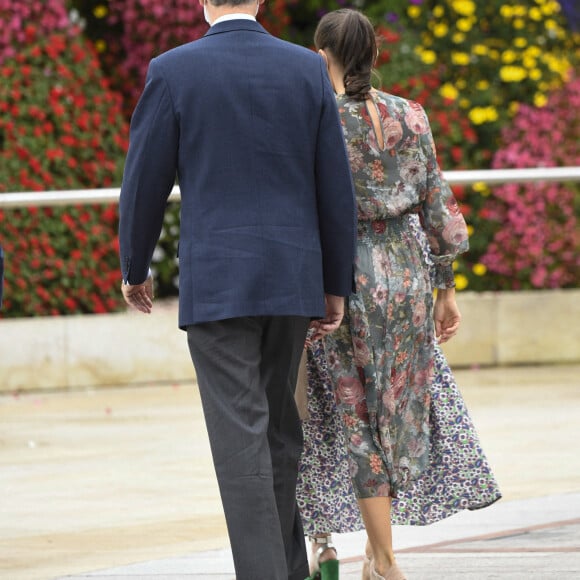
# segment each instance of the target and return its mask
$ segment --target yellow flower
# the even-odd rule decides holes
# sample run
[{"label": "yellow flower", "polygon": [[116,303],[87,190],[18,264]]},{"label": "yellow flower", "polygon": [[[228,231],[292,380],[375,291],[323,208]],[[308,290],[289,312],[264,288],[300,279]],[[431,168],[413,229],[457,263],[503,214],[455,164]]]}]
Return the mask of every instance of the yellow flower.
[{"label": "yellow flower", "polygon": [[501,80],[505,82],[520,82],[527,77],[527,72],[524,68],[517,66],[502,66],[499,72]]},{"label": "yellow flower", "polygon": [[560,6],[558,2],[548,2],[541,6],[541,11],[546,15],[550,15],[554,13],[555,12],[559,12],[560,10]]},{"label": "yellow flower", "polygon": [[522,65],[523,64],[525,68],[532,69],[536,67],[537,63],[536,59],[529,57],[524,57],[522,61]]},{"label": "yellow flower", "polygon": [[468,236],[472,236],[474,232],[474,227],[471,225],[467,225],[467,230]]},{"label": "yellow flower", "polygon": [[537,21],[541,21],[543,16],[542,15],[542,11],[537,7],[532,7],[529,11],[528,15],[531,20]]},{"label": "yellow flower", "polygon": [[486,80],[479,80],[476,84],[476,88],[479,90],[486,90],[490,87],[490,83]]},{"label": "yellow flower", "polygon": [[473,265],[472,269],[473,273],[477,276],[481,276],[485,275],[487,271],[487,267],[483,264],[481,263],[477,263]]},{"label": "yellow flower", "polygon": [[460,90],[464,89],[467,85],[466,80],[462,78],[461,78],[456,81],[456,85],[459,90]]},{"label": "yellow flower", "polygon": [[441,22],[436,24],[433,28],[433,33],[435,37],[441,38],[447,35],[447,34],[449,30],[447,24]]},{"label": "yellow flower", "polygon": [[547,19],[546,21],[545,19],[544,25],[547,30],[554,30],[559,27],[558,26],[556,22],[552,19]]},{"label": "yellow flower", "polygon": [[480,193],[487,189],[487,186],[485,182],[474,182],[472,186],[473,190],[479,193]]},{"label": "yellow flower", "polygon": [[489,52],[489,55],[492,60],[499,60],[500,56],[500,52],[499,51],[495,49],[491,49]]},{"label": "yellow flower", "polygon": [[434,63],[435,61],[436,63],[436,54],[434,51],[430,50],[423,50],[420,55],[421,59],[424,63],[429,65]]},{"label": "yellow flower", "polygon": [[532,45],[527,48],[524,52],[524,56],[528,56],[533,58],[537,58],[542,54],[541,50],[538,46]]},{"label": "yellow flower", "polygon": [[473,53],[479,56],[483,56],[487,54],[488,54],[489,50],[487,46],[482,44],[475,44],[472,48]]},{"label": "yellow flower", "polygon": [[515,101],[511,101],[508,107],[508,111],[511,116],[515,116],[519,109],[519,102]]},{"label": "yellow flower", "polygon": [[471,105],[470,101],[466,98],[462,98],[461,100],[460,98],[459,104],[461,108],[466,109]]},{"label": "yellow flower", "polygon": [[499,115],[496,108],[492,106],[487,106],[486,108],[487,120],[490,122],[498,121]]},{"label": "yellow flower", "polygon": [[536,68],[533,68],[529,73],[529,78],[534,81],[538,81],[542,76],[542,73],[540,69]]},{"label": "yellow flower", "polygon": [[475,11],[476,7],[475,3],[471,0],[454,0],[452,3],[452,8],[459,14],[463,16],[468,16],[472,15]]},{"label": "yellow flower", "polygon": [[512,7],[508,5],[504,4],[503,4],[500,9],[500,15],[504,18],[508,19],[512,17],[514,15],[514,11]]},{"label": "yellow flower", "polygon": [[542,55],[542,60],[546,63],[550,70],[564,77],[569,69],[570,68],[570,64],[568,60],[564,58],[561,59],[549,54]]},{"label": "yellow flower", "polygon": [[525,22],[523,19],[519,18],[518,18],[513,21],[513,27],[518,30],[525,28]]},{"label": "yellow flower", "polygon": [[473,124],[478,125],[488,122],[493,122],[500,118],[496,108],[492,106],[487,107],[475,107],[469,111],[468,115]]},{"label": "yellow flower", "polygon": [[456,260],[452,263],[452,267],[453,271],[455,271],[457,270],[459,266],[459,262]]},{"label": "yellow flower", "polygon": [[452,36],[452,40],[454,44],[461,44],[465,39],[465,34],[464,34],[460,32],[455,32]]},{"label": "yellow flower", "polygon": [[438,5],[433,10],[433,16],[437,18],[439,18],[443,16],[444,12],[444,10],[442,6]]},{"label": "yellow flower", "polygon": [[526,38],[522,37],[518,37],[514,39],[513,43],[515,47],[520,48],[524,48],[526,45],[527,47],[527,42]]},{"label": "yellow flower", "polygon": [[408,7],[407,12],[410,18],[417,18],[421,15],[421,11],[420,7],[413,5]]},{"label": "yellow flower", "polygon": [[509,64],[514,62],[515,61],[517,57],[516,53],[512,50],[507,50],[502,53],[501,58],[502,56],[502,62],[507,63]]},{"label": "yellow flower", "polygon": [[540,108],[544,107],[547,103],[548,100],[545,94],[538,92],[534,94],[534,105],[539,108]]},{"label": "yellow flower", "polygon": [[95,6],[93,10],[93,14],[97,19],[101,19],[106,17],[108,13],[108,7],[104,5],[100,4],[96,6]]},{"label": "yellow flower", "polygon": [[456,290],[460,291],[465,289],[468,285],[468,281],[467,277],[462,274],[456,274],[455,277]]},{"label": "yellow flower", "polygon": [[95,41],[95,48],[98,53],[102,53],[106,51],[107,47],[107,45],[105,41],[101,39],[99,39]]},{"label": "yellow flower", "polygon": [[472,22],[470,19],[466,18],[462,18],[457,20],[456,25],[457,29],[463,32],[467,32],[471,30],[472,26]]},{"label": "yellow flower", "polygon": [[526,7],[520,5],[516,5],[515,7],[514,5],[513,11],[514,15],[518,17],[524,17],[526,14]]},{"label": "yellow flower", "polygon": [[475,107],[469,111],[468,116],[472,123],[476,125],[480,125],[486,122],[486,118],[485,111],[483,107]]},{"label": "yellow flower", "polygon": [[451,57],[453,64],[457,65],[462,66],[468,65],[470,60],[469,54],[468,54],[464,52],[457,52],[453,51],[451,55]]},{"label": "yellow flower", "polygon": [[441,96],[447,99],[454,100],[458,98],[459,94],[458,90],[450,83],[446,83],[440,87],[439,92]]}]

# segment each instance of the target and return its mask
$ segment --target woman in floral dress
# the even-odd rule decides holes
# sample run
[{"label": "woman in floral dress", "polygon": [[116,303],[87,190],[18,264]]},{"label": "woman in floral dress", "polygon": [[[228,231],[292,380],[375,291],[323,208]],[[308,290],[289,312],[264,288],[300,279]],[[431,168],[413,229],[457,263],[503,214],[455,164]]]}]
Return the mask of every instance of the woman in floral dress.
[{"label": "woman in floral dress", "polygon": [[[466,225],[450,189],[439,169],[428,119],[420,105],[370,88],[371,72],[377,53],[374,30],[367,18],[355,10],[339,10],[322,17],[315,34],[315,45],[325,60],[337,100],[357,196],[358,239],[355,269],[356,292],[348,298],[344,321],[339,330],[326,339],[327,368],[336,393],[347,445],[351,478],[369,540],[369,573],[372,580],[405,578],[396,563],[392,548],[391,522],[391,499],[406,491],[428,466],[430,449],[430,389],[433,379],[435,334],[443,343],[456,333],[460,319],[454,296],[452,263],[456,256],[468,249]],[[418,214],[428,241],[438,291],[435,306],[428,267],[411,225],[411,214]]]},{"label": "woman in floral dress", "polygon": [[[474,510],[486,507],[501,498],[501,493],[483,450],[467,408],[443,353],[436,344],[434,378],[430,388],[430,452],[429,465],[417,480],[405,491],[392,500],[391,523],[397,525],[427,525],[443,519],[465,509]],[[317,340],[307,347],[307,417],[303,420],[304,446],[299,472],[297,496],[305,532],[313,541],[314,553],[331,545],[331,534],[353,532],[365,529],[350,479],[347,447],[333,387],[328,372],[323,340]],[[431,265],[427,241],[415,215],[411,217],[411,226],[421,245],[426,264]],[[332,558],[334,554],[324,552],[324,558]]]}]

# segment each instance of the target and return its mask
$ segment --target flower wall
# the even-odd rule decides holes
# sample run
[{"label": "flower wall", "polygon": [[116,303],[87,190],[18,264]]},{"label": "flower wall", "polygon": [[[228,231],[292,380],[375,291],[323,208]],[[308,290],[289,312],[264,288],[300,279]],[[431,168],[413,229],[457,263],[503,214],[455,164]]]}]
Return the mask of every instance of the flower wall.
[{"label": "flower wall", "polygon": [[[559,288],[578,285],[580,281],[580,234],[576,206],[580,205],[580,188],[579,184],[538,182],[530,185],[506,184],[495,188],[487,208],[489,221],[498,223],[498,227],[481,260],[496,280],[498,287],[508,289]],[[494,156],[493,167],[537,167],[580,166],[580,149],[577,144],[580,133],[580,77],[577,77],[550,96],[547,106],[540,109],[525,105],[520,108],[512,123],[504,128],[501,139],[506,145]]]},{"label": "flower wall", "polygon": [[[578,80],[571,75],[580,62],[579,8],[570,0],[267,0],[258,18],[275,35],[311,47],[315,25],[325,12],[349,5],[363,10],[375,22],[380,48],[375,86],[420,102],[429,114],[442,169],[579,165],[578,146]],[[0,0],[0,74],[0,192],[118,186],[121,180],[130,115],[142,88],[149,60],[165,50],[200,37],[207,29],[198,0]],[[458,289],[482,290],[578,286],[578,184],[523,184],[489,188],[482,184],[454,188],[469,226],[471,250],[455,263]],[[6,249],[8,268],[3,316],[113,311],[121,306],[116,238],[116,207],[93,207],[0,211],[0,241]],[[177,206],[169,208],[154,262],[160,297],[176,294],[177,265],[175,255],[179,221]]]},{"label": "flower wall", "polygon": [[[128,140],[128,127],[122,112],[121,96],[110,90],[93,47],[70,22],[63,3],[7,2],[2,2],[2,15],[10,24],[12,31],[0,54],[0,192],[109,187],[119,184]],[[118,254],[116,238],[117,210],[116,204],[62,208],[33,208],[0,211],[0,243],[6,253],[4,316],[23,316],[112,311],[120,307]]]}]

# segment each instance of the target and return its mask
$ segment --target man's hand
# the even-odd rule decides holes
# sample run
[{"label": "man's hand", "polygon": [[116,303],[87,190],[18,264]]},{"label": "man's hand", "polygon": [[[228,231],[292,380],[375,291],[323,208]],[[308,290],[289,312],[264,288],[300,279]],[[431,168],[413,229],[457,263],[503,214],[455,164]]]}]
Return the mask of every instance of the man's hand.
[{"label": "man's hand", "polygon": [[152,309],[154,293],[153,290],[153,278],[150,274],[147,279],[141,284],[136,285],[122,284],[121,289],[124,298],[127,304],[143,313],[151,313]]},{"label": "man's hand", "polygon": [[324,318],[319,320],[313,321],[310,326],[314,331],[313,335],[310,338],[311,341],[317,340],[334,331],[339,327],[344,315],[344,310],[345,298],[343,297],[325,294],[326,314]]},{"label": "man's hand", "polygon": [[435,326],[435,332],[438,343],[445,343],[457,333],[461,320],[461,314],[458,308],[455,298],[455,288],[448,289],[438,289],[433,313]]}]

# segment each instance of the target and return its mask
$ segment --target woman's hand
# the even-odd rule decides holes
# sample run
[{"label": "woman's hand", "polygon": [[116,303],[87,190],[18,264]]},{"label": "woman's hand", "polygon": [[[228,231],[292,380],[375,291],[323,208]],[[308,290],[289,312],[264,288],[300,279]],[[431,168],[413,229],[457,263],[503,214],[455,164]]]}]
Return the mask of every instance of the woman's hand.
[{"label": "woman's hand", "polygon": [[314,341],[338,329],[344,315],[344,308],[345,298],[343,297],[325,294],[326,314],[324,318],[311,322],[310,328],[313,329],[313,333],[309,340]]},{"label": "woman's hand", "polygon": [[446,342],[453,337],[457,333],[461,320],[461,314],[458,308],[455,297],[455,288],[438,289],[433,314],[435,326],[435,332],[437,341],[441,344]]}]

